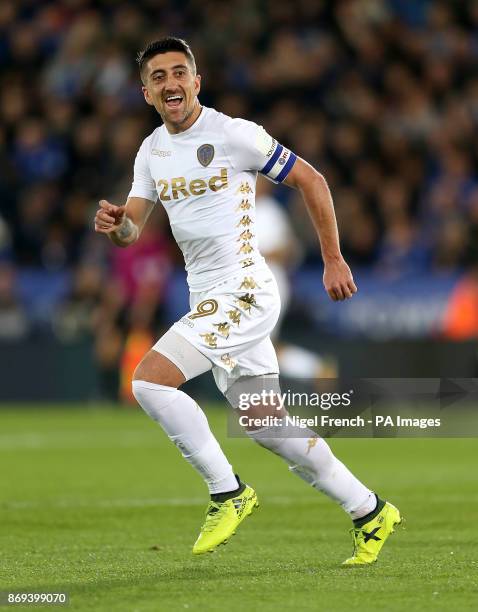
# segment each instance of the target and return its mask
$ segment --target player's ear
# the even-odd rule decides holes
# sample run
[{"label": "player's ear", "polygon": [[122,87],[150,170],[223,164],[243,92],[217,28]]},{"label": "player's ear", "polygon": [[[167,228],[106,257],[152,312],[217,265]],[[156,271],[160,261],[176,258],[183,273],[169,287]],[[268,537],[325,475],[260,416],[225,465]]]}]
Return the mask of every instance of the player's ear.
[{"label": "player's ear", "polygon": [[201,85],[201,77],[200,75],[196,75],[194,79],[195,85],[195,94],[198,95],[200,91]]},{"label": "player's ear", "polygon": [[150,105],[153,106],[153,102],[151,98],[150,94],[147,87],[143,86],[142,85],[142,90],[145,100],[149,106]]}]

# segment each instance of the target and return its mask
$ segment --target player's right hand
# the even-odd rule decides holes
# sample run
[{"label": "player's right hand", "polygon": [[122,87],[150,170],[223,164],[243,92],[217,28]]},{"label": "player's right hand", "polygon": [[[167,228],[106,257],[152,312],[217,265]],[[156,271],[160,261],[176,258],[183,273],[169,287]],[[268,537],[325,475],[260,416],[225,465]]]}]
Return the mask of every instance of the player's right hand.
[{"label": "player's right hand", "polygon": [[95,216],[95,231],[101,233],[108,234],[117,230],[121,225],[125,216],[126,210],[126,206],[116,206],[105,200],[100,200],[98,209]]}]

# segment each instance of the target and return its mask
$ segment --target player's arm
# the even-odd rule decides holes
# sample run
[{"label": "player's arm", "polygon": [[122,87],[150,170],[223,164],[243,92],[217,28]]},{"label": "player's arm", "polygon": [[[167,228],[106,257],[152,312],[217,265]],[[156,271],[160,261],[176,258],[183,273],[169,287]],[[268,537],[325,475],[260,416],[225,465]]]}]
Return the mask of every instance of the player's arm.
[{"label": "player's arm", "polygon": [[126,247],[136,242],[140,236],[143,228],[154,206],[154,202],[144,198],[136,197],[129,197],[125,206],[117,206],[105,200],[101,200],[95,218],[95,231],[106,234],[115,245],[122,247]]},{"label": "player's arm", "polygon": [[332,300],[343,300],[351,297],[357,290],[351,271],[341,254],[338,231],[332,197],[325,178],[309,164],[298,157],[292,168],[285,179],[284,183],[300,191],[319,238],[324,264],[324,274],[323,279],[325,288]]},{"label": "player's arm", "polygon": [[227,126],[227,141],[232,165],[241,170],[255,170],[277,183],[284,183],[299,190],[305,202],[319,237],[325,266],[324,275],[324,285],[332,300],[341,300],[351,297],[357,291],[350,269],[341,255],[336,220],[331,195],[324,177],[311,166],[279,143],[257,124],[240,119],[230,119]]}]

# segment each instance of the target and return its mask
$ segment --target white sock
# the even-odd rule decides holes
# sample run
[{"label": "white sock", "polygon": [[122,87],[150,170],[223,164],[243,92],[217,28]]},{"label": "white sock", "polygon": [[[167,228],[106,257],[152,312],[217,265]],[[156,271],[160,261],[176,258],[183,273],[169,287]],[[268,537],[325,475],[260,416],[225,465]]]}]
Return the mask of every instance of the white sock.
[{"label": "white sock", "polygon": [[310,438],[302,437],[278,437],[284,436],[284,432],[271,427],[248,432],[248,435],[258,443],[286,460],[291,471],[341,505],[344,510],[354,519],[358,519],[373,511],[376,505],[376,495],[366,487],[350,472],[346,466],[335,457],[327,443],[313,432],[302,429],[296,430],[289,428],[289,436],[309,434]]},{"label": "white sock", "polygon": [[133,393],[136,399],[148,415],[160,424],[170,439],[178,448],[184,457],[201,475],[205,481],[211,494],[226,492],[237,489],[239,485],[232,469],[217,441],[211,431],[205,414],[193,399],[183,392],[175,388],[143,381],[133,380]]}]

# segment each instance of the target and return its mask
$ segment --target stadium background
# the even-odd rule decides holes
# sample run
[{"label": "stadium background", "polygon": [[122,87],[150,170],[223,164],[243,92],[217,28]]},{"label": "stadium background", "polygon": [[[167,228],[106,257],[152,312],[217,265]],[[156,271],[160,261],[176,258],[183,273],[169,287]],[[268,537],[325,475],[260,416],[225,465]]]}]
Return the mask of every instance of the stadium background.
[{"label": "stadium background", "polygon": [[[470,3],[395,0],[317,1],[155,1],[121,2],[6,0],[0,6],[0,316],[1,396],[5,399],[116,399],[119,387],[118,372],[123,371],[123,395],[132,364],[157,335],[186,310],[187,296],[182,260],[160,212],[152,218],[141,244],[124,252],[92,232],[92,219],[100,197],[122,204],[130,186],[133,160],[140,142],[158,124],[159,116],[144,103],[134,59],[147,41],[172,32],[189,40],[204,80],[200,101],[232,115],[253,119],[324,173],[334,194],[343,252],[353,269],[360,291],[349,303],[330,303],[321,285],[321,261],[318,243],[298,195],[284,187],[269,193],[283,212],[300,253],[286,271],[291,280],[289,307],[281,337],[329,360],[337,372],[352,376],[474,376],[476,368],[474,340],[478,333],[478,287],[476,264],[478,209],[477,154],[478,94],[478,5]],[[28,386],[22,383],[25,370],[31,374]]]}]

